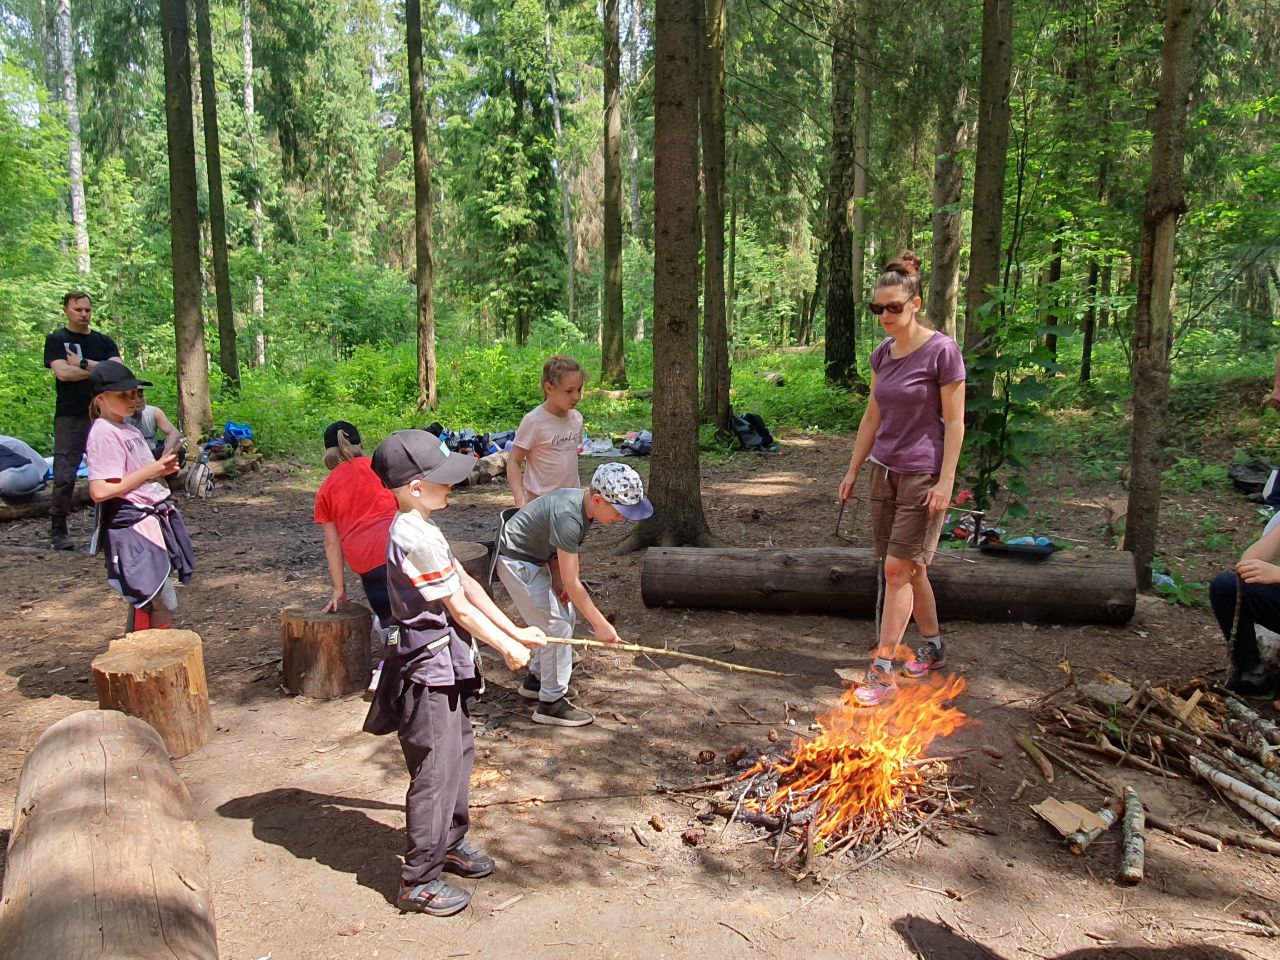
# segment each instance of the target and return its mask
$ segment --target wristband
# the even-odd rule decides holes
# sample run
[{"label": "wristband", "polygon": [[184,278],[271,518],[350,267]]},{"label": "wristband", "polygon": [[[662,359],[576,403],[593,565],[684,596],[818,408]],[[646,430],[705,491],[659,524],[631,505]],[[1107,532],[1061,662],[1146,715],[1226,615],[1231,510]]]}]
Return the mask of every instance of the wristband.
[{"label": "wristband", "polygon": [[87,359],[81,358],[79,362],[79,368],[82,370],[88,370],[88,363]]}]

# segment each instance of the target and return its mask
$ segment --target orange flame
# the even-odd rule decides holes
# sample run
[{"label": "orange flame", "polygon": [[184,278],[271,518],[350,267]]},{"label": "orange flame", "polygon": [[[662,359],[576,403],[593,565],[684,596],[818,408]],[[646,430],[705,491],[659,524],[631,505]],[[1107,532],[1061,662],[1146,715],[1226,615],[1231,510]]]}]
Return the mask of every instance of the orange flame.
[{"label": "orange flame", "polygon": [[790,760],[769,763],[763,760],[742,776],[771,772],[779,773],[779,788],[757,807],[767,814],[780,815],[787,807],[792,813],[816,805],[812,835],[815,840],[828,838],[868,818],[882,824],[903,805],[910,792],[923,784],[919,761],[935,738],[948,736],[961,726],[966,716],[950,704],[966,687],[963,679],[954,675],[916,683],[903,683],[895,697],[881,707],[868,708],[857,703],[850,688],[834,709],[819,718],[820,734],[812,740],[796,739]]}]

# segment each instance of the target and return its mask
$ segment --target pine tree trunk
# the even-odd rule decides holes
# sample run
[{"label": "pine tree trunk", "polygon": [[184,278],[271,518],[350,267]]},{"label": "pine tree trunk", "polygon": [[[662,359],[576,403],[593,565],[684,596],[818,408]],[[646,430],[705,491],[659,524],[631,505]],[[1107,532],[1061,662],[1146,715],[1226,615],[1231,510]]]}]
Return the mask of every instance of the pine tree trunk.
[{"label": "pine tree trunk", "polygon": [[160,0],[164,64],[170,205],[172,269],[177,355],[178,404],[181,427],[186,436],[199,437],[212,422],[204,328],[201,304],[202,285],[199,243],[199,212],[197,203],[196,164],[193,127],[191,58],[189,42],[189,22],[186,0]]},{"label": "pine tree trunk", "polygon": [[195,0],[196,19],[209,203],[209,222],[220,347],[220,367],[223,373],[225,390],[234,395],[239,392],[240,380],[237,345],[229,272],[217,107],[217,97],[210,23],[209,0]]},{"label": "pine tree trunk", "polygon": [[70,0],[57,0],[55,15],[58,46],[61,62],[64,100],[68,130],[68,177],[71,201],[71,211],[77,254],[77,270],[82,275],[89,274],[91,264],[84,187],[80,116],[78,102],[78,87],[71,27]]},{"label": "pine tree trunk", "polygon": [[406,0],[406,31],[410,88],[410,116],[413,154],[415,206],[416,302],[418,353],[417,378],[418,410],[433,409],[437,402],[434,300],[434,270],[432,240],[431,164],[429,151],[421,21],[421,0]]},{"label": "pine tree trunk", "polygon": [[1133,553],[1139,586],[1146,589],[1151,583],[1151,563],[1155,555],[1159,521],[1161,475],[1165,459],[1162,438],[1170,379],[1169,358],[1172,336],[1171,294],[1174,276],[1176,236],[1179,217],[1186,209],[1183,174],[1187,108],[1193,72],[1191,43],[1203,14],[1203,0],[1167,0],[1158,97],[1154,120],[1151,185],[1143,209],[1138,282],[1133,337],[1133,420],[1130,454],[1130,484],[1126,528],[1126,545]]},{"label": "pine tree trunk", "polygon": [[[252,31],[250,0],[241,0],[243,81],[243,99],[250,166],[254,168],[255,174],[251,181],[248,198],[252,212],[251,225],[251,238],[256,253],[260,260],[263,253],[263,210],[260,187],[257,178],[257,122],[255,114],[255,98]],[[261,328],[264,316],[264,285],[262,275],[255,271],[253,302],[253,313],[256,326],[254,363],[259,368],[265,365],[265,335]]]},{"label": "pine tree trunk", "polygon": [[832,70],[831,116],[832,125],[827,184],[827,248],[829,275],[826,312],[825,375],[830,382],[847,386],[858,382],[856,362],[856,319],[852,281],[852,245],[849,219],[853,180],[854,148],[852,135],[856,70],[852,11],[847,0],[835,0],[831,16]]},{"label": "pine tree trunk", "polygon": [[[548,65],[549,90],[553,116],[553,126],[556,143],[556,151],[553,163],[558,182],[561,200],[562,230],[566,261],[567,319],[571,324],[577,322],[576,293],[576,271],[577,245],[571,206],[570,187],[564,163],[565,149],[560,100],[552,40],[551,8],[545,10],[544,31],[544,44]],[[606,181],[608,177],[608,157],[606,152]],[[616,68],[615,64],[615,90],[616,86]],[[606,95],[606,115],[608,110]]]},{"label": "pine tree trunk", "polygon": [[[857,90],[854,124],[852,187],[850,288],[856,340],[857,321],[862,317],[862,300],[865,288],[866,234],[866,204],[868,196],[868,173],[870,162],[870,140],[872,125],[872,69],[865,60],[856,67]],[[865,51],[875,50],[875,14],[872,0],[863,0],[860,10],[863,34],[858,40],[861,49]]]},{"label": "pine tree trunk", "polygon": [[[999,284],[1005,171],[1009,132],[1009,97],[1011,78],[1013,34],[1012,0],[983,0],[981,69],[969,268],[966,290],[964,344],[966,353],[972,358],[993,349],[985,340],[995,321],[982,310],[991,301],[991,289]],[[974,395],[990,394],[990,374],[972,379]]]},{"label": "pine tree trunk", "polygon": [[702,416],[723,432],[728,429],[730,379],[726,314],[725,269],[725,46],[726,25],[725,0],[705,0],[706,35],[703,51],[702,100],[701,122],[704,195],[704,254],[702,382]]},{"label": "pine tree trunk", "polygon": [[653,415],[654,443],[648,492],[656,510],[652,518],[638,525],[623,543],[624,550],[654,545],[703,545],[711,542],[701,500],[697,438],[698,426],[699,215],[698,182],[699,17],[691,4],[677,0],[657,0],[655,15],[655,123],[654,146],[655,238],[653,362],[654,380]]},{"label": "pine tree trunk", "polygon": [[[966,117],[968,88],[961,79],[954,86],[954,90],[940,105],[937,122],[933,189],[932,244],[927,319],[932,327],[955,339],[957,335],[956,313],[958,305],[963,219],[959,206],[963,195],[964,169],[963,154],[967,147],[968,125]],[[964,63],[963,55],[955,63]]]},{"label": "pine tree trunk", "polygon": [[1100,266],[1096,255],[1090,258],[1087,285],[1089,305],[1085,313],[1082,331],[1082,348],[1079,380],[1080,384],[1088,384],[1092,377],[1092,353],[1097,327]]},{"label": "pine tree trunk", "polygon": [[726,342],[732,343],[734,334],[736,303],[736,242],[738,211],[738,194],[735,188],[738,158],[737,145],[737,130],[735,126],[733,141],[733,157],[726,188],[729,199],[729,223],[726,244],[725,285],[725,308]]},{"label": "pine tree trunk", "polygon": [[604,162],[603,231],[603,308],[601,322],[602,365],[600,381],[605,389],[624,389],[627,385],[624,344],[622,270],[622,203],[621,132],[619,0],[604,0],[605,40],[603,158]]}]

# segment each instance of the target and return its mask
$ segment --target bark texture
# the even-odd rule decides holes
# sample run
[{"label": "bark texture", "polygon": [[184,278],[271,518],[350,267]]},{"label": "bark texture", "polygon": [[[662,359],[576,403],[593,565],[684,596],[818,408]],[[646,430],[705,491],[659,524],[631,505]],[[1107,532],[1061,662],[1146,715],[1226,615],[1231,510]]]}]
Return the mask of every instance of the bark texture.
[{"label": "bark texture", "polygon": [[417,377],[418,409],[432,409],[437,404],[437,376],[435,348],[434,287],[434,269],[432,235],[433,204],[431,192],[431,163],[429,149],[423,56],[421,0],[406,0],[406,34],[410,83],[410,116],[413,156],[415,209],[414,229],[416,262],[415,278],[418,354]]}]

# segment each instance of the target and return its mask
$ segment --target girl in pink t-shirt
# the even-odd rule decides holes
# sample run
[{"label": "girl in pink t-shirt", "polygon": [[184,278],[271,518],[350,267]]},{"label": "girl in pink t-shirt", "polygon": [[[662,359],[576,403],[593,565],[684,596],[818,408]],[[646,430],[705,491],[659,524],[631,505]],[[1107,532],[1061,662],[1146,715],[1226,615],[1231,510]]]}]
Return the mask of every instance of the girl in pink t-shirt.
[{"label": "girl in pink t-shirt", "polygon": [[93,419],[86,445],[90,497],[99,505],[97,538],[106,555],[108,582],[131,603],[125,631],[169,627],[178,602],[169,575],[176,571],[185,583],[194,568],[190,542],[180,514],[170,501],[170,490],[162,480],[178,470],[176,451],[156,459],[141,432],[125,420],[135,413],[139,389],[152,384],[137,380],[125,365],[116,361],[101,361],[89,375],[93,394],[89,412]]},{"label": "girl in pink t-shirt", "polygon": [[517,507],[523,507],[532,499],[556,489],[582,486],[578,471],[578,448],[582,437],[583,418],[575,409],[581,399],[585,381],[584,370],[577,361],[567,356],[552,356],[544,365],[541,382],[545,401],[523,417],[515,436],[507,463],[507,476]]},{"label": "girl in pink t-shirt", "polygon": [[888,337],[871,355],[872,391],[858,431],[849,467],[838,489],[841,501],[849,500],[863,465],[871,460],[871,515],[876,554],[883,561],[884,591],[880,633],[875,658],[862,684],[852,694],[859,703],[872,707],[892,697],[897,690],[892,658],[914,616],[922,643],[903,666],[907,677],[918,678],[946,665],[935,600],[928,576],[928,565],[934,556],[946,511],[950,504],[964,433],[964,362],[953,339],[920,323],[923,305],[919,275],[920,258],[907,250],[880,275],[868,308],[879,320]]}]

